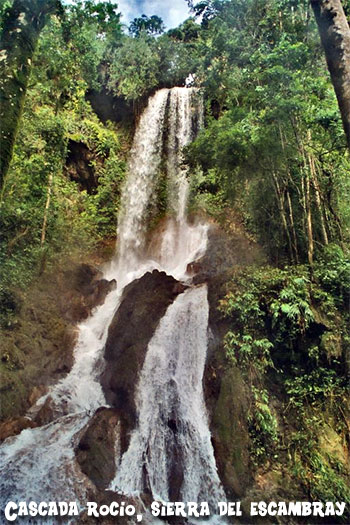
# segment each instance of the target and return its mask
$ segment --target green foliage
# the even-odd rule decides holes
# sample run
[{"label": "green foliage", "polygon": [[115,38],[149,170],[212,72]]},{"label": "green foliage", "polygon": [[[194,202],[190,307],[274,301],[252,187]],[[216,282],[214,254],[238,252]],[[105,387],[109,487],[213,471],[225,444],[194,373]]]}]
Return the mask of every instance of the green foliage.
[{"label": "green foliage", "polygon": [[194,42],[199,38],[200,34],[200,25],[195,22],[192,18],[186,20],[176,28],[170,30],[166,33],[170,38],[176,41],[190,42]]},{"label": "green foliage", "polygon": [[248,422],[249,434],[251,441],[251,460],[255,466],[263,465],[268,460],[278,458],[278,451],[279,441],[277,420],[269,405],[269,399],[268,392],[264,389],[259,389],[252,386],[253,401],[252,406],[248,414]]},{"label": "green foliage", "polygon": [[339,246],[335,245],[329,245],[324,249],[320,258],[320,263],[315,272],[315,276],[320,282],[323,288],[332,295],[336,299],[337,303],[346,307],[349,303],[350,297],[350,260],[349,256],[345,254]]},{"label": "green foliage", "polygon": [[[308,0],[208,0],[189,3],[194,16],[163,35],[164,25],[157,16],[136,18],[130,26],[131,36],[122,33],[117,3],[76,0],[65,5],[42,32],[35,55],[25,108],[8,177],[1,197],[0,212],[1,241],[0,246],[0,326],[5,329],[14,351],[5,353],[1,368],[7,374],[23,366],[14,333],[21,307],[21,293],[45,267],[83,256],[115,232],[122,184],[125,177],[129,132],[111,123],[102,124],[86,101],[89,91],[108,91],[140,109],[147,96],[158,88],[184,84],[190,73],[205,99],[205,127],[185,152],[191,168],[191,208],[229,221],[234,208],[244,218],[246,226],[279,267],[237,268],[218,307],[227,328],[224,344],[226,365],[238,372],[231,377],[243,377],[248,400],[245,414],[250,440],[250,458],[255,470],[284,460],[296,484],[316,500],[349,500],[342,462],[322,448],[321,439],[327,417],[342,440],[346,434],[347,366],[350,283],[350,262],[346,247],[350,234],[350,200],[349,156],[344,154],[344,137],[333,89],[328,78],[315,24],[310,18]],[[88,152],[88,167],[94,179],[94,189],[87,191],[81,181],[76,182],[65,164],[73,143]],[[160,172],[151,215],[153,225],[164,212],[167,195],[166,181]],[[43,339],[38,337],[38,344],[25,346],[27,355],[41,356]],[[11,1],[0,1],[1,23]],[[27,333],[36,326],[28,313]],[[18,86],[22,73],[19,67],[13,74]],[[27,398],[23,390],[18,398]]]},{"label": "green foliage", "polygon": [[186,78],[195,68],[198,61],[194,47],[191,43],[173,39],[167,33],[155,39],[142,30],[137,38],[125,37],[121,46],[116,49],[111,55],[108,71],[108,88],[119,96],[123,96],[126,100],[137,101],[148,95],[157,87],[184,85]]},{"label": "green foliage", "polygon": [[294,408],[302,408],[305,404],[307,402],[312,404],[319,403],[319,401],[328,397],[334,398],[344,396],[344,391],[342,388],[342,378],[338,377],[336,371],[318,367],[309,374],[305,374],[301,376],[286,380],[285,383],[286,391],[289,397],[289,404]]},{"label": "green foliage", "polygon": [[[332,468],[318,452],[314,450],[311,454],[308,462],[311,467],[302,470],[302,477],[303,481],[310,491],[310,494],[313,500],[332,501],[348,501],[350,496],[350,490],[346,483],[340,476],[337,468]],[[347,518],[344,514],[344,523]]]},{"label": "green foliage", "polygon": [[[232,0],[223,2],[213,1],[194,3],[194,12],[208,14],[196,43],[197,54],[200,58],[195,71],[197,82],[204,88],[207,99],[207,126],[189,149],[189,157],[193,166],[202,168],[204,178],[214,182],[207,191],[226,200],[228,205],[240,208],[250,230],[265,248],[273,261],[282,264],[288,261],[303,262],[309,258],[310,249],[317,252],[330,241],[339,243],[342,236],[349,240],[349,182],[344,173],[349,171],[349,157],[344,155],[345,143],[336,99],[326,71],[318,34],[313,19],[309,24],[307,2],[269,2]],[[306,227],[308,208],[311,216],[312,238]]]},{"label": "green foliage", "polygon": [[254,339],[251,335],[247,334],[242,336],[238,336],[229,330],[226,335],[224,341],[227,356],[233,364],[238,363],[245,370],[252,368],[256,369],[260,372],[264,372],[268,366],[273,366],[270,352],[274,345],[266,338],[260,339]]},{"label": "green foliage", "polygon": [[[101,240],[115,233],[121,186],[125,171],[125,159],[120,144],[120,133],[111,125],[103,126],[85,99],[86,91],[97,79],[97,68],[112,36],[119,38],[119,17],[111,3],[77,2],[67,7],[64,18],[52,18],[47,28],[43,32],[34,60],[34,69],[10,170],[1,196],[0,221],[3,234],[0,245],[0,259],[2,287],[0,305],[2,326],[9,327],[18,310],[10,300],[16,288],[26,287],[46,266],[59,263],[62,259],[73,258],[94,249]],[[69,139],[85,145],[91,153],[90,166],[97,182],[96,192],[90,195],[70,179],[64,169]],[[49,205],[46,224],[44,218],[47,201]]]},{"label": "green foliage", "polygon": [[221,301],[219,307],[224,316],[234,320],[235,334],[226,337],[226,347],[231,355],[235,355],[240,347],[249,356],[258,358],[250,361],[252,367],[258,366],[263,369],[272,364],[269,355],[270,351],[273,347],[280,352],[283,352],[282,348],[293,348],[303,338],[305,333],[314,319],[310,289],[310,279],[306,269],[300,268],[283,270],[267,267],[253,270],[241,271],[232,283],[231,289]]},{"label": "green foliage", "polygon": [[155,51],[156,46],[156,42],[143,33],[138,39],[125,39],[123,45],[114,52],[109,72],[110,77],[108,83],[109,88],[127,100],[135,100],[139,99],[156,87],[158,83],[157,74],[160,62],[160,58]]},{"label": "green foliage", "polygon": [[158,35],[164,32],[165,28],[164,24],[161,18],[155,15],[150,17],[143,15],[140,17],[135,19],[130,23],[129,28],[129,33],[135,37],[139,37],[143,33],[154,35]]},{"label": "green foliage", "polygon": [[[250,405],[247,420],[250,442],[250,456],[254,469],[264,469],[272,463],[277,470],[287,448],[288,465],[295,485],[303,487],[316,500],[338,500],[345,501],[349,494],[346,481],[348,473],[343,463],[330,454],[320,440],[327,422],[338,439],[347,433],[346,419],[348,412],[348,381],[346,360],[347,336],[347,311],[343,299],[343,288],[335,285],[340,280],[337,271],[346,273],[348,262],[342,251],[334,247],[329,247],[320,261],[315,265],[312,277],[307,267],[286,267],[282,270],[270,267],[238,269],[228,285],[226,296],[220,301],[219,309],[228,326],[224,342],[224,347],[229,366],[238,367],[250,389]],[[276,413],[285,415],[285,427],[278,425]]]},{"label": "green foliage", "polygon": [[[321,344],[321,337],[326,328],[328,332],[327,339],[329,345],[333,329],[335,342],[342,331],[342,319],[346,322],[346,306],[343,302],[344,287],[331,287],[329,278],[332,274],[328,268],[336,268],[341,272],[343,267],[336,262],[341,257],[346,270],[346,258],[336,250],[336,257],[329,257],[326,266],[323,261],[316,265],[314,277],[317,281],[313,281],[306,267],[287,267],[283,270],[271,267],[240,270],[230,283],[226,296],[220,301],[219,309],[224,317],[230,320],[232,325],[226,337],[225,344],[228,355],[244,367],[248,365],[263,371],[267,366],[271,366],[270,353],[275,367],[288,366],[288,372],[294,376],[294,365],[298,363],[302,368],[313,363],[319,363],[320,359],[326,361],[325,353],[327,349]],[[308,347],[307,360],[304,347]]]}]

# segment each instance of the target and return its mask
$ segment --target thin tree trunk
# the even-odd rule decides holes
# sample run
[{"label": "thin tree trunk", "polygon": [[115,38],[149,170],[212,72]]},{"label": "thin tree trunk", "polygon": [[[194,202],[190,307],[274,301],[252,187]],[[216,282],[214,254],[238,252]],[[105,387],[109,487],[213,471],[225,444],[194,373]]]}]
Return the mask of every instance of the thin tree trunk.
[{"label": "thin tree trunk", "polygon": [[321,230],[324,244],[327,245],[329,244],[328,236],[326,228],[324,216],[321,202],[320,189],[318,181],[317,176],[314,159],[312,155],[308,155],[309,162],[310,166],[310,173],[312,182],[315,192],[315,198],[317,207],[319,214],[321,226]]},{"label": "thin tree trunk", "polygon": [[312,215],[311,211],[310,190],[310,178],[307,173],[305,180],[305,187],[306,209],[307,214],[306,217],[307,230],[308,242],[308,260],[311,267],[313,265],[314,243],[313,238]]},{"label": "thin tree trunk", "polygon": [[[321,192],[318,180],[314,156],[309,153],[307,155],[310,169],[310,173],[311,179],[315,192],[315,198],[317,207],[319,214],[321,226],[321,230],[324,244],[327,245],[329,244],[327,230],[326,231],[325,219],[322,207],[321,198]],[[308,140],[310,144],[312,139],[311,132],[309,129],[307,133]]]},{"label": "thin tree trunk", "polygon": [[302,173],[301,176],[301,203],[303,211],[303,230],[305,238],[307,239],[307,229],[306,225],[307,219],[306,198],[305,189],[305,180],[304,173]]},{"label": "thin tree trunk", "polygon": [[0,189],[2,186],[10,164],[19,123],[22,113],[34,54],[40,33],[47,21],[49,16],[60,8],[60,2],[56,0],[15,0],[6,15],[0,42],[0,120],[1,124],[0,143]]},{"label": "thin tree trunk", "polygon": [[328,67],[338,102],[349,149],[350,147],[350,30],[342,4],[340,0],[310,0],[315,16],[325,54]]},{"label": "thin tree trunk", "polygon": [[314,243],[313,238],[312,217],[310,197],[310,177],[308,171],[309,171],[306,158],[306,154],[304,146],[302,141],[299,136],[297,123],[292,118],[292,124],[296,139],[299,151],[303,160],[303,170],[301,174],[302,203],[304,214],[304,229],[306,235],[308,247],[307,249],[308,255],[308,260],[311,267],[313,263]]},{"label": "thin tree trunk", "polygon": [[52,173],[50,173],[48,181],[47,197],[44,211],[44,215],[42,227],[41,238],[41,247],[43,247],[45,242],[47,225],[48,215],[50,205],[52,190],[53,181],[53,177]]},{"label": "thin tree trunk", "polygon": [[298,246],[296,233],[294,219],[292,204],[290,194],[288,190],[287,191],[287,198],[289,213],[289,219],[291,227],[293,238],[293,246],[295,255],[295,259],[298,265],[299,263],[299,259]]},{"label": "thin tree trunk", "polygon": [[291,239],[287,221],[284,208],[284,200],[283,193],[281,189],[279,184],[277,175],[273,172],[272,172],[277,200],[280,215],[282,223],[287,239],[290,259],[293,261],[293,252]]},{"label": "thin tree trunk", "polygon": [[[294,222],[293,210],[290,195],[288,189],[286,190],[289,213],[289,220],[292,232],[293,238],[292,246],[294,251],[296,263],[299,263],[299,258],[297,240]],[[279,126],[279,131],[280,137],[283,153],[286,157],[286,139],[284,135],[280,123]],[[292,181],[292,178],[289,169],[287,168],[288,181]],[[288,158],[286,158],[287,167],[288,165]]]}]

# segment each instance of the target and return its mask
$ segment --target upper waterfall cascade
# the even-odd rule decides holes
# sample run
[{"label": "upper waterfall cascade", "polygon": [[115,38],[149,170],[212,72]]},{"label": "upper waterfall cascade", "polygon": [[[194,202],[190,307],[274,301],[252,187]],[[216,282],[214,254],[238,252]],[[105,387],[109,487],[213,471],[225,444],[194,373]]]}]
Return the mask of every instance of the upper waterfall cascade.
[{"label": "upper waterfall cascade", "polygon": [[[104,364],[103,353],[111,321],[119,305],[125,286],[148,271],[159,269],[190,285],[190,279],[186,272],[187,265],[205,254],[208,225],[199,221],[189,224],[186,213],[189,185],[182,149],[192,141],[203,120],[202,101],[194,88],[159,89],[150,99],[139,120],[130,154],[127,179],[122,192],[122,201],[118,224],[116,255],[104,271],[105,279],[117,279],[117,289],[110,292],[103,305],[96,308],[90,317],[79,325],[79,336],[74,352],[74,364],[69,374],[50,389],[27,414],[35,414],[49,398],[55,419],[46,426],[23,430],[20,435],[8,439],[0,446],[0,507],[4,508],[8,501],[77,501],[86,502],[85,478],[75,460],[74,450],[82,430],[95,410],[107,404],[99,380]],[[202,387],[207,348],[208,306],[206,285],[191,286],[169,306],[150,342],[137,388],[136,401],[138,419],[127,450],[121,458],[116,458],[117,470],[110,488],[134,495],[149,489],[154,499],[185,501],[222,501],[224,495],[216,469]],[[166,171],[168,214],[155,252],[148,250],[149,213],[160,177]],[[176,489],[171,485],[174,477],[178,480]]]}]

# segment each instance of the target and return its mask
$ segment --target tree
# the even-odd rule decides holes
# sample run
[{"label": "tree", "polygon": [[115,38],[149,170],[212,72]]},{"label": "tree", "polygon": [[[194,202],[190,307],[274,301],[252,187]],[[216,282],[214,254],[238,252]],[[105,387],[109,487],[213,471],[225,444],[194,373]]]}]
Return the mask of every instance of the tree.
[{"label": "tree", "polygon": [[131,101],[135,102],[139,99],[149,94],[153,89],[157,87],[159,80],[159,71],[160,59],[157,52],[155,39],[143,33],[137,38],[125,37],[123,44],[115,51],[112,57],[109,72],[108,88],[117,95],[124,97],[127,101]]},{"label": "tree", "polygon": [[0,88],[0,115],[1,123],[0,146],[1,155],[0,168],[0,187],[1,187],[9,167],[19,123],[23,108],[33,57],[41,31],[47,22],[50,15],[59,11],[61,7],[59,0],[14,0],[13,5],[9,7],[4,17],[2,35],[1,33],[0,68],[1,83]]},{"label": "tree", "polygon": [[133,20],[129,26],[129,30],[130,34],[136,37],[140,36],[141,33],[146,33],[150,35],[155,35],[160,34],[164,32],[165,28],[164,24],[161,18],[155,15],[149,17],[144,14],[142,16]]},{"label": "tree", "polygon": [[315,15],[331,78],[338,101],[348,145],[350,149],[350,30],[343,7],[340,0],[311,0],[311,4]]},{"label": "tree", "polygon": [[206,28],[208,27],[209,21],[216,17],[223,9],[225,4],[222,0],[202,0],[196,3],[192,0],[187,0],[188,5],[190,9],[194,14],[195,18],[201,17],[203,27]]}]

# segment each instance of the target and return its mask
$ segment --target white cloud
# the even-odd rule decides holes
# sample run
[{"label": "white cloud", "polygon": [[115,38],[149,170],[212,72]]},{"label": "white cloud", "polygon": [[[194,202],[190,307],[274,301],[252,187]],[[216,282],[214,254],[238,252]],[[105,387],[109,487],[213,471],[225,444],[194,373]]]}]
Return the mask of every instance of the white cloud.
[{"label": "white cloud", "polygon": [[136,0],[132,1],[133,0],[118,0],[118,9],[122,14],[122,22],[128,25],[131,20],[136,17],[139,16],[139,8],[137,3]]},{"label": "white cloud", "polygon": [[160,0],[119,0],[118,3],[119,9],[122,14],[122,22],[128,25],[133,18],[146,14],[147,16],[158,15],[163,19],[167,29],[169,29],[177,26],[187,18],[190,16],[186,0],[171,0],[171,2],[167,2]]}]

